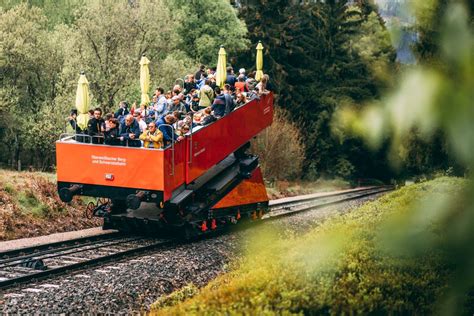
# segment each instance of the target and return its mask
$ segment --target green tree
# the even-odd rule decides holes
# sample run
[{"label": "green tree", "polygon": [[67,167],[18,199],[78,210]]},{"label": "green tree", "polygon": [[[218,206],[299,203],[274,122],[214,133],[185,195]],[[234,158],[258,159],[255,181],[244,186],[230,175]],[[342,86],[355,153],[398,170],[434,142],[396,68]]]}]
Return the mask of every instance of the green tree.
[{"label": "green tree", "polygon": [[[248,49],[249,42],[246,38],[247,30],[244,23],[237,16],[235,9],[231,6],[227,0],[166,0],[169,8],[171,8],[172,18],[175,26],[180,36],[179,48],[184,51],[192,58],[199,61],[204,64],[213,65],[217,64],[217,53],[220,45],[224,45],[228,56],[234,55],[238,52]],[[161,19],[161,15],[157,16]]]},{"label": "green tree", "polygon": [[[383,84],[368,64],[381,58],[379,66],[393,63],[394,50],[386,46],[388,35],[380,20],[371,16],[366,21],[359,7],[350,6],[346,1],[313,1],[309,2],[248,0],[241,2],[241,15],[245,18],[249,31],[249,35],[252,42],[262,39],[265,47],[265,71],[270,74],[272,84],[278,96],[278,104],[287,109],[303,131],[306,150],[305,172],[311,179],[323,175],[353,177],[360,175],[362,169],[372,171],[372,175],[376,174],[374,168],[363,169],[363,164],[368,161],[353,158],[363,156],[364,152],[368,154],[367,149],[360,146],[360,141],[351,136],[339,137],[331,133],[331,122],[333,114],[339,105],[346,103],[360,104],[379,95]],[[361,38],[371,45],[362,51],[358,45]],[[253,50],[250,57],[247,53],[241,59],[255,60]],[[378,28],[366,34],[363,39],[363,32],[372,27]]]},{"label": "green tree", "polygon": [[[159,64],[172,52],[176,54],[177,35],[174,24],[170,22],[170,12],[162,0],[146,1],[137,6],[130,6],[123,2],[106,1],[89,5],[79,12],[76,21],[70,28],[62,32],[67,37],[63,41],[66,45],[66,71],[62,74],[68,84],[65,88],[73,93],[80,69],[86,72],[95,101],[107,111],[113,108],[118,98],[126,98],[125,92],[129,92],[131,86],[139,87],[139,61],[142,54],[146,53],[152,62],[150,65],[152,77],[156,77]],[[150,19],[154,16],[159,16],[159,19]]]},{"label": "green tree", "polygon": [[32,127],[25,124],[27,117],[35,117],[45,104],[54,107],[54,100],[57,95],[56,83],[60,80],[59,75],[62,68],[63,57],[60,51],[56,50],[54,42],[48,33],[47,20],[41,9],[34,7],[30,8],[25,4],[21,4],[8,11],[0,11],[0,70],[2,82],[0,89],[0,136],[2,140],[0,144],[1,159],[16,162],[21,158],[22,151],[27,151],[29,144],[25,136],[26,128]]}]

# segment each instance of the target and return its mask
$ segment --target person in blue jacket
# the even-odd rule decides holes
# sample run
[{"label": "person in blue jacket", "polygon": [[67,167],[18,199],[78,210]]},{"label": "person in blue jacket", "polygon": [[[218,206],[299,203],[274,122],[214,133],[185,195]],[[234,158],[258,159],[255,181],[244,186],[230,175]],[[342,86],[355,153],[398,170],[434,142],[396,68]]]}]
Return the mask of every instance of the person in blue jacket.
[{"label": "person in blue jacket", "polygon": [[173,125],[176,121],[176,117],[171,114],[168,114],[163,117],[159,118],[156,122],[156,126],[158,126],[158,129],[162,132],[163,136],[164,147],[166,147],[171,144],[174,141],[172,140],[179,141],[185,137],[176,135]]},{"label": "person in blue jacket", "polygon": [[139,140],[140,132],[139,125],[132,115],[128,114],[125,118],[124,123],[120,127],[120,140],[123,146],[136,147],[141,147],[141,141]]}]

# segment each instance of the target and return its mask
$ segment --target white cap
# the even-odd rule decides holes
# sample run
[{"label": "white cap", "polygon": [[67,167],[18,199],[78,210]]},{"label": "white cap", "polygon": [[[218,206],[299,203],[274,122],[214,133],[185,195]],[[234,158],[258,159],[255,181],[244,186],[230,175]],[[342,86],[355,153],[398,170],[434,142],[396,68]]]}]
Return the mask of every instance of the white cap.
[{"label": "white cap", "polygon": [[241,74],[245,74],[246,71],[245,68],[241,68],[240,70],[239,68],[239,73]]}]

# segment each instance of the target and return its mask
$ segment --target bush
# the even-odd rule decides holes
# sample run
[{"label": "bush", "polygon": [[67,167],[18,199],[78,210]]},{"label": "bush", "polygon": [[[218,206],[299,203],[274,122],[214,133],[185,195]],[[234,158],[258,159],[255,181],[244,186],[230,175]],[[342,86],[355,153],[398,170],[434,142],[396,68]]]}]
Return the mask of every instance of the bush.
[{"label": "bush", "polygon": [[264,177],[268,180],[272,181],[279,180],[292,180],[301,176],[302,169],[305,156],[304,157],[305,149],[302,140],[303,137],[297,127],[292,123],[289,120],[286,112],[277,108],[275,112],[273,124],[252,141],[252,152],[256,154],[260,157],[260,165],[262,169]]}]

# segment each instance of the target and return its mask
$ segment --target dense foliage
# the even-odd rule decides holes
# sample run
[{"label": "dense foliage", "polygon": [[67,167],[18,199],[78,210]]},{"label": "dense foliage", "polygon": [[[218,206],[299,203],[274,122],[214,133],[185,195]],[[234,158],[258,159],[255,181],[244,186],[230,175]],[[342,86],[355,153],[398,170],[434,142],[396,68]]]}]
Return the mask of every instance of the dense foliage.
[{"label": "dense foliage", "polygon": [[[265,67],[278,94],[278,104],[288,110],[295,121],[299,123],[305,136],[306,156],[305,169],[307,177],[316,178],[322,175],[353,177],[388,177],[384,154],[377,153],[373,154],[356,139],[348,135],[331,133],[331,120],[336,109],[343,104],[352,103],[361,105],[364,101],[377,98],[390,81],[386,74],[394,68],[395,51],[391,45],[389,35],[380,19],[368,1],[362,1],[356,6],[348,5],[347,1],[310,1],[306,2],[249,0],[241,2],[241,16],[245,18],[249,31],[249,36],[252,43],[262,38],[265,48]],[[246,54],[242,59],[251,60]],[[360,159],[367,156],[374,159]]]},{"label": "dense foliage", "polygon": [[[178,315],[216,313],[231,314],[235,313],[252,315],[301,313],[319,315],[364,314],[431,314],[438,311],[437,301],[446,293],[446,283],[452,272],[451,258],[442,250],[427,252],[420,258],[409,257],[403,250],[399,252],[392,249],[391,239],[386,232],[398,233],[397,227],[404,216],[417,216],[412,207],[429,201],[432,195],[460,197],[467,184],[466,180],[451,178],[440,178],[433,181],[406,187],[367,204],[350,213],[332,218],[303,236],[288,236],[283,226],[279,233],[261,229],[256,236],[249,235],[253,240],[247,255],[230,272],[216,279],[200,291],[191,285],[156,302],[153,308],[160,315]],[[444,237],[439,221],[419,223],[418,229],[438,242]],[[472,313],[472,308],[464,311],[468,314]]]}]

